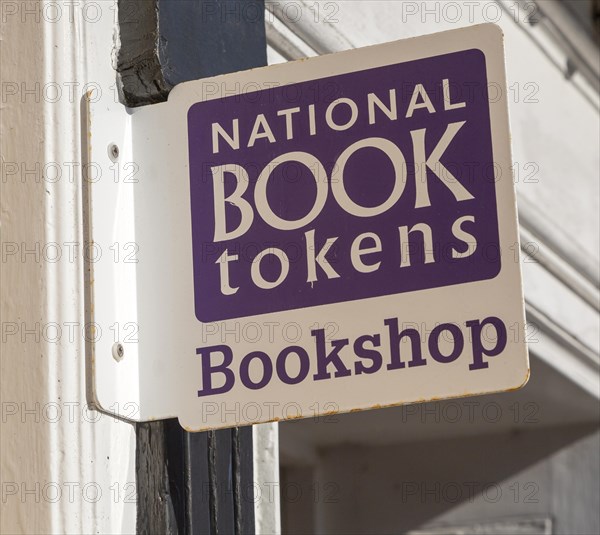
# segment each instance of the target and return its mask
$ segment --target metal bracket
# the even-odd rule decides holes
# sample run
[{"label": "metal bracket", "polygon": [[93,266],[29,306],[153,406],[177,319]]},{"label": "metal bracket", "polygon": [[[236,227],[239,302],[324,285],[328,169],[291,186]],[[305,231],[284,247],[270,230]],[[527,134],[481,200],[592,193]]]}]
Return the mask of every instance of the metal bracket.
[{"label": "metal bracket", "polygon": [[95,406],[129,420],[142,420],[139,384],[139,354],[136,291],[136,268],[138,264],[135,225],[135,191],[139,184],[139,166],[134,160],[131,136],[131,115],[124,106],[107,98],[90,93],[85,100],[85,138],[86,144],[83,180],[84,202],[84,218],[87,252],[84,256],[86,267],[86,322],[89,326],[87,348],[89,385],[88,395]]}]

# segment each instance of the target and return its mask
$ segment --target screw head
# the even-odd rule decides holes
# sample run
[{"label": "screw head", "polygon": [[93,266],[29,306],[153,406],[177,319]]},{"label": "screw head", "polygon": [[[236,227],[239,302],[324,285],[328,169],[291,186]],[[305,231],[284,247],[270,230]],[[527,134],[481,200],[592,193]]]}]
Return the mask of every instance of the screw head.
[{"label": "screw head", "polygon": [[110,158],[113,162],[117,160],[119,158],[120,150],[119,152],[119,147],[115,144],[114,143],[108,146],[108,153]]},{"label": "screw head", "polygon": [[113,345],[112,350],[112,355],[114,359],[118,362],[120,362],[124,357],[124,346],[119,342],[118,342]]}]

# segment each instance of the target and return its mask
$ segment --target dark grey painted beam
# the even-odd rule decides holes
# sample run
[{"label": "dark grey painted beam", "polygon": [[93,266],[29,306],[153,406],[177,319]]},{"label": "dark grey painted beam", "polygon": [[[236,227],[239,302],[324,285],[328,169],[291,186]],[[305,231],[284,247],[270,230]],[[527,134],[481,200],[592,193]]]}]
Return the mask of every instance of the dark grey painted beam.
[{"label": "dark grey painted beam", "polygon": [[[122,102],[132,107],[165,101],[171,89],[180,82],[266,65],[266,43],[264,23],[264,2],[260,0],[119,0],[119,14],[120,48],[117,54],[117,69]],[[252,429],[248,427],[222,430],[204,433],[188,433],[181,428],[176,420],[138,424],[136,466],[138,489],[138,532],[152,534],[254,534],[254,523]]]},{"label": "dark grey painted beam", "polygon": [[187,81],[266,65],[266,43],[264,23],[264,2],[260,0],[119,0],[119,21],[121,46],[117,56],[117,66],[123,101],[131,107],[164,101],[174,85]]},{"label": "dark grey painted beam", "polygon": [[[168,0],[159,0],[159,16],[160,38],[158,52],[165,79],[169,85],[173,85],[187,80],[244,70],[266,64],[266,42],[264,22],[264,5],[262,1],[249,0],[201,1],[188,0],[183,2]],[[181,21],[183,8],[188,19],[184,25]],[[184,4],[182,9],[171,4]]]}]

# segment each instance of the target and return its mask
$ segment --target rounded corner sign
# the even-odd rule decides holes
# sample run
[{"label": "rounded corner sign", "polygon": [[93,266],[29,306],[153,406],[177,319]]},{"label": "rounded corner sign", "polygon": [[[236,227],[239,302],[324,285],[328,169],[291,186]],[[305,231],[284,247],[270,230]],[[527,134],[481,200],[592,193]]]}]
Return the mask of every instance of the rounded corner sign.
[{"label": "rounded corner sign", "polygon": [[182,257],[180,275],[174,282],[184,304],[174,313],[181,321],[171,321],[177,352],[169,351],[177,370],[168,377],[169,410],[189,429],[207,429],[515,389],[525,384],[528,371],[515,192],[512,176],[502,34],[488,24],[182,84],[163,109],[178,142],[186,147],[186,161],[177,163],[187,179],[172,216],[182,230],[186,224],[191,243],[175,239],[170,258]]},{"label": "rounded corner sign", "polygon": [[[271,354],[272,344],[222,343],[196,348],[203,378],[197,396],[217,400],[236,390],[245,398],[272,388],[310,400],[320,397],[314,387],[322,381],[334,401],[336,388],[353,385],[354,399],[339,409],[359,408],[379,400],[369,389],[383,384],[370,378],[387,375],[393,391],[382,394],[388,404],[407,401],[401,384],[412,375],[426,380],[426,368],[446,394],[452,395],[455,380],[449,370],[466,377],[473,392],[489,391],[489,376],[507,374],[498,389],[521,385],[527,372],[525,344],[508,341],[511,322],[523,322],[521,284],[513,248],[518,242],[506,110],[502,49],[497,31],[492,33],[497,45],[487,55],[479,45],[421,57],[418,39],[373,47],[353,57],[354,52],[302,62],[302,71],[292,83],[281,68],[267,88],[243,90],[249,75],[242,74],[238,91],[193,104],[187,116],[194,282],[194,306],[197,319],[206,324],[237,321],[254,323],[283,313],[308,334],[302,344],[290,343]],[[427,299],[436,309],[418,329],[406,327],[426,290],[431,290]],[[340,336],[331,336],[316,322],[311,326],[311,312],[344,303],[324,313]],[[394,50],[402,51],[408,58],[374,66],[370,60],[393,55]],[[311,61],[336,63],[337,69],[312,69]],[[509,367],[499,363],[513,359],[517,383]],[[479,286],[470,302],[464,288]],[[507,276],[493,282],[502,272],[504,260]],[[500,311],[512,308],[512,317]]]}]

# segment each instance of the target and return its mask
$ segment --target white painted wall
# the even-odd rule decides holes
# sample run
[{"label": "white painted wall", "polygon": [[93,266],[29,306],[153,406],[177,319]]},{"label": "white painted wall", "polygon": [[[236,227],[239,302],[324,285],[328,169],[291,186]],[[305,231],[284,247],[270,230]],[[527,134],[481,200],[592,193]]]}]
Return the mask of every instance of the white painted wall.
[{"label": "white painted wall", "polygon": [[[1,64],[2,90],[0,105],[2,172],[1,192],[2,286],[1,312],[2,328],[1,385],[1,533],[135,533],[135,432],[131,425],[86,409],[85,381],[81,199],[81,156],[80,101],[86,84],[92,82],[108,92],[115,79],[111,64],[115,14],[113,2],[23,2],[2,2]],[[112,336],[108,326],[102,326],[102,336]],[[25,249],[39,252],[21,256]],[[71,259],[68,251],[78,251]]]},{"label": "white painted wall", "polygon": [[503,434],[479,436],[468,441],[458,440],[415,442],[398,445],[363,447],[341,445],[323,452],[321,462],[314,477],[321,488],[329,488],[328,503],[322,495],[318,505],[314,532],[319,533],[404,533],[433,526],[459,526],[496,522],[505,523],[520,518],[547,518],[553,522],[552,533],[558,535],[592,535],[600,531],[597,506],[600,499],[598,462],[594,458],[600,446],[598,433],[589,434],[589,428],[572,427],[519,434]]}]

